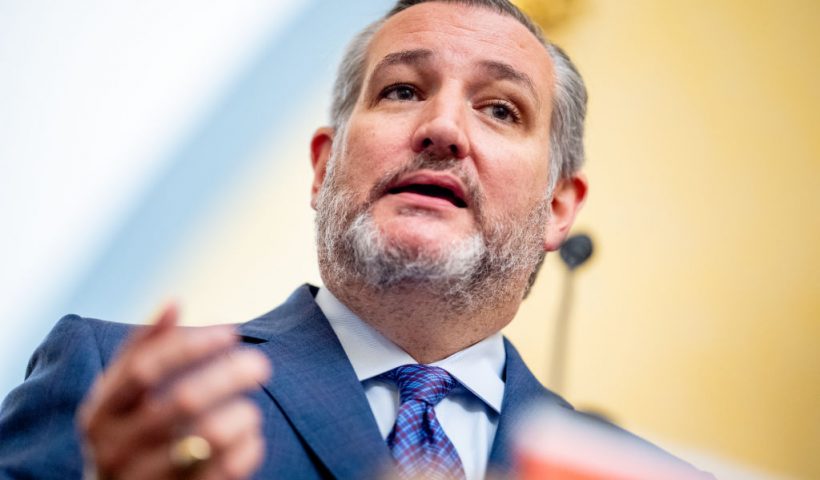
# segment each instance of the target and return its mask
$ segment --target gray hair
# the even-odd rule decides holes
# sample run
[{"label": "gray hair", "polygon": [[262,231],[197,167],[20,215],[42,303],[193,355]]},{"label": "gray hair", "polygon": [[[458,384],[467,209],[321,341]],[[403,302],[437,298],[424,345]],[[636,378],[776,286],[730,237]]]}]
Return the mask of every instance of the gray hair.
[{"label": "gray hair", "polygon": [[540,29],[531,19],[508,0],[399,0],[384,17],[371,24],[354,37],[348,46],[339,68],[334,88],[330,122],[338,134],[342,135],[357,102],[363,86],[365,73],[368,47],[374,35],[389,18],[415,5],[432,1],[460,4],[485,8],[513,18],[526,27],[545,47],[553,63],[555,75],[550,133],[549,138],[550,166],[549,193],[553,189],[559,178],[569,178],[582,167],[585,155],[583,142],[584,120],[586,114],[587,92],[582,77],[568,56],[561,48],[547,40]]}]

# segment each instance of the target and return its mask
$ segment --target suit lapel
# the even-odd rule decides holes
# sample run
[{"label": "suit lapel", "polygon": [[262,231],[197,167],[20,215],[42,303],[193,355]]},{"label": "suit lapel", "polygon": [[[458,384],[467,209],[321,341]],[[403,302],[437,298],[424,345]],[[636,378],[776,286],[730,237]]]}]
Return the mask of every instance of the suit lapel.
[{"label": "suit lapel", "polygon": [[488,463],[488,471],[504,474],[510,473],[514,466],[514,461],[512,449],[517,422],[520,418],[533,404],[547,402],[551,402],[566,408],[573,409],[567,402],[542,386],[527,367],[516,350],[505,337],[506,362],[505,367],[505,387],[500,418],[498,427]]},{"label": "suit lapel", "polygon": [[348,359],[328,322],[314,301],[310,287],[303,285],[282,306],[266,315],[241,326],[238,331],[248,343],[255,343],[272,360],[273,378],[264,388],[273,401],[277,403],[302,437],[331,473],[338,478],[363,478],[373,476],[379,469],[388,466],[391,459],[388,449],[380,434],[363,389]]}]

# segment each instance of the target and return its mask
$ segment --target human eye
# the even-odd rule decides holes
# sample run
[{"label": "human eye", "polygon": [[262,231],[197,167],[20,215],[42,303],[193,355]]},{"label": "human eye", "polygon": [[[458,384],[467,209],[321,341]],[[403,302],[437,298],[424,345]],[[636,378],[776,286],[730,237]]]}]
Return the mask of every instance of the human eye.
[{"label": "human eye", "polygon": [[419,93],[413,86],[406,84],[395,84],[389,86],[382,90],[379,98],[395,101],[414,101],[419,99]]},{"label": "human eye", "polygon": [[497,100],[481,107],[480,110],[494,119],[501,122],[510,123],[519,123],[521,120],[521,115],[519,109],[515,107],[512,103],[502,100]]}]

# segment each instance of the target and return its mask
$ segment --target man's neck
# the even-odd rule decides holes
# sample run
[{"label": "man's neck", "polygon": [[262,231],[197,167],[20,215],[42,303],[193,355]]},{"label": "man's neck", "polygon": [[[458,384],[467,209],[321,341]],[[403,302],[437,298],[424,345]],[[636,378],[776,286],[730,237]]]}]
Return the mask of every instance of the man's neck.
[{"label": "man's neck", "polygon": [[499,331],[513,319],[521,302],[520,296],[512,292],[493,292],[492,299],[473,302],[473,306],[467,307],[431,294],[428,288],[417,288],[403,287],[374,291],[370,288],[352,285],[348,283],[342,285],[325,283],[333,294],[353,312],[387,338],[404,350],[418,362],[426,364],[441,360],[478,342]]}]

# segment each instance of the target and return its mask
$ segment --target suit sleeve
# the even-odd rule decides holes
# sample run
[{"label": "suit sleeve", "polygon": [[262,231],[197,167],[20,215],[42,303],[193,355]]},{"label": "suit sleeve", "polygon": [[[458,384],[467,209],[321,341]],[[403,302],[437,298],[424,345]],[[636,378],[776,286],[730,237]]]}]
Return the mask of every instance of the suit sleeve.
[{"label": "suit sleeve", "polygon": [[27,368],[25,381],[8,395],[0,408],[0,480],[13,479],[82,479],[83,464],[79,437],[75,424],[75,416],[78,406],[102,368],[102,359],[94,331],[86,320],[73,314],[62,318],[34,353]]}]

